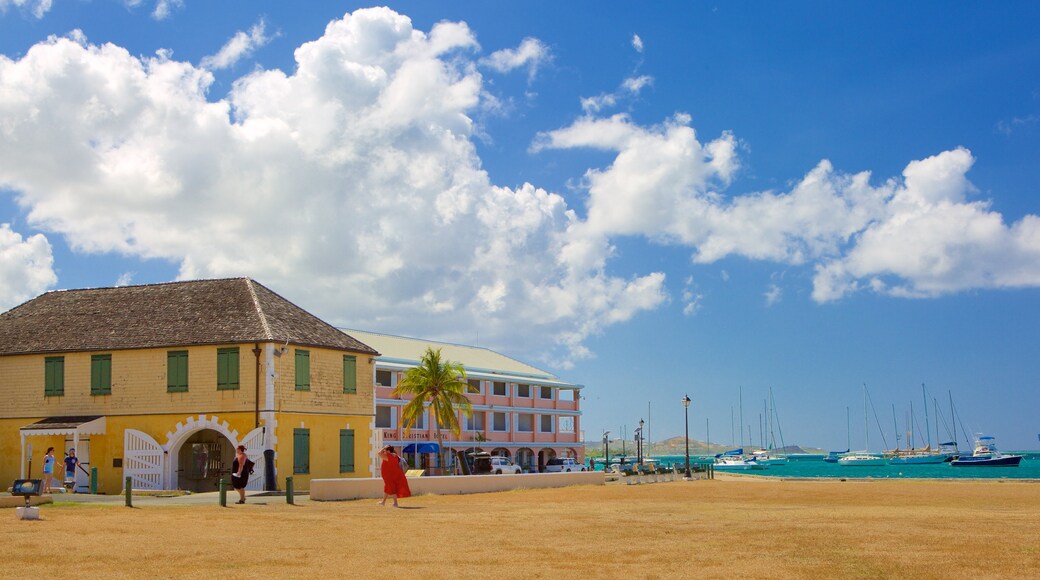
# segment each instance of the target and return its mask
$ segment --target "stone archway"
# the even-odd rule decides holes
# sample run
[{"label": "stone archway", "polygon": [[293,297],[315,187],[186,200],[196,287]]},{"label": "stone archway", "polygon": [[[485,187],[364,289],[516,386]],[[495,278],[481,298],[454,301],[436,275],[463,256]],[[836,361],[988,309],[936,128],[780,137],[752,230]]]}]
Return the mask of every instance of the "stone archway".
[{"label": "stone archway", "polygon": [[[201,448],[194,446],[204,443],[219,443],[218,449],[223,453],[224,447],[223,442],[227,442],[231,457],[226,460],[226,470],[230,470],[235,448],[241,444],[246,446],[248,456],[256,465],[246,489],[255,490],[263,489],[264,473],[263,453],[265,445],[266,428],[259,427],[241,436],[238,431],[233,429],[226,420],[222,420],[216,416],[199,415],[198,417],[188,416],[185,421],[178,423],[173,431],[167,433],[167,443],[162,446],[166,456],[164,478],[168,489],[180,488],[182,474],[191,473],[203,475],[195,462],[201,459]],[[193,479],[208,479],[210,469],[206,468],[205,476]],[[218,468],[217,458],[213,458],[213,468]],[[215,450],[211,447],[206,455],[212,455]],[[223,461],[223,454],[219,460]]]},{"label": "stone archway", "polygon": [[176,451],[170,452],[171,462],[175,462],[179,467],[173,472],[174,478],[170,480],[175,488],[195,492],[211,492],[219,489],[219,481],[230,473],[236,447],[226,436],[212,429],[198,429],[178,445]]}]

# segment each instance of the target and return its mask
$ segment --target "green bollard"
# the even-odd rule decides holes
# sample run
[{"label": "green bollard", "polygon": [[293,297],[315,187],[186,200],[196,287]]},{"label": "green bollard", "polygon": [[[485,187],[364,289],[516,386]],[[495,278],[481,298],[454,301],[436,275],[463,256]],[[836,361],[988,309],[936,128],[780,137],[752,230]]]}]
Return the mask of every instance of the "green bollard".
[{"label": "green bollard", "polygon": [[222,477],[219,481],[219,505],[222,507],[226,507],[227,503],[227,499],[226,498],[227,494],[226,485],[226,481]]},{"label": "green bollard", "polygon": [[294,505],[293,477],[289,475],[286,479],[286,500],[289,505]]},{"label": "green bollard", "polygon": [[90,480],[90,492],[93,496],[97,494],[98,484],[98,471],[97,467],[91,467]]},{"label": "green bollard", "polygon": [[132,507],[132,491],[131,487],[132,483],[132,477],[125,477],[125,507]]}]

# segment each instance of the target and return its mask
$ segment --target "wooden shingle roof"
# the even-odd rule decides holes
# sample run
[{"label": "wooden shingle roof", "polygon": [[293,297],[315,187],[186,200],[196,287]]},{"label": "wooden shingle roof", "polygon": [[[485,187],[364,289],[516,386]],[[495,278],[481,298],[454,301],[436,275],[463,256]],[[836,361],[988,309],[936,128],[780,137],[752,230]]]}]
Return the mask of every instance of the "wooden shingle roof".
[{"label": "wooden shingle roof", "polygon": [[375,350],[328,324],[250,278],[238,278],[48,292],[0,315],[0,355],[60,352],[95,351],[271,341],[373,354],[378,354]]}]

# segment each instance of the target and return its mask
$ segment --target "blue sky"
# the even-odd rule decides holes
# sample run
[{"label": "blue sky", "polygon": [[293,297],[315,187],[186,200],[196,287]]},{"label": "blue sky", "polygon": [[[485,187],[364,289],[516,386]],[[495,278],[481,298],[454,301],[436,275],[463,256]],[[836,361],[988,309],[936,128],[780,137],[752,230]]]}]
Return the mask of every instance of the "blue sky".
[{"label": "blue sky", "polygon": [[[0,308],[7,309],[46,290],[249,275],[330,322],[344,326],[493,347],[586,386],[583,425],[588,440],[650,417],[652,439],[682,434],[682,394],[691,395],[691,437],[729,443],[740,390],[755,440],[767,390],[772,387],[785,441],[834,449],[846,446],[846,408],[851,409],[853,447],[862,447],[862,385],[866,382],[890,447],[894,442],[892,404],[901,424],[911,401],[920,416],[922,382],[948,417],[951,393],[964,428],[994,434],[1006,449],[1039,446],[1040,208],[1035,193],[1040,171],[1040,8],[1030,3],[672,3],[569,2],[565,3],[397,2],[376,9],[350,2],[310,2],[304,11],[283,2],[0,0]],[[870,447],[882,447],[875,425]]]}]

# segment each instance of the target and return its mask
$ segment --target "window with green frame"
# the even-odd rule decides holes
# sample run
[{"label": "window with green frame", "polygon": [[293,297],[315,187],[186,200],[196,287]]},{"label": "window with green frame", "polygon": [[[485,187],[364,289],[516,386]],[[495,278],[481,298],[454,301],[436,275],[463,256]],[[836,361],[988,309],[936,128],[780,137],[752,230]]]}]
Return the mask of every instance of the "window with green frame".
[{"label": "window with green frame", "polygon": [[236,390],[240,388],[239,375],[239,347],[232,348],[220,348],[217,352],[217,390]]},{"label": "window with green frame", "polygon": [[355,455],[354,450],[355,437],[354,430],[350,429],[340,429],[340,473],[352,473],[355,471],[354,462]]},{"label": "window with green frame", "polygon": [[45,387],[44,396],[64,396],[64,357],[60,356],[54,357],[45,357]]},{"label": "window with green frame", "polygon": [[310,391],[310,366],[309,351],[300,349],[295,350],[295,388],[299,391]]},{"label": "window with green frame", "polygon": [[110,354],[102,355],[91,355],[91,395],[110,395],[112,384],[112,358]]},{"label": "window with green frame", "polygon": [[343,355],[343,392],[349,394],[357,394],[357,374],[356,357],[351,355]]},{"label": "window with green frame", "polygon": [[188,351],[168,351],[167,362],[167,372],[168,376],[167,389],[168,392],[188,392]]},{"label": "window with green frame", "polygon": [[293,428],[293,474],[309,474],[310,471],[309,466],[309,429],[303,428]]}]

